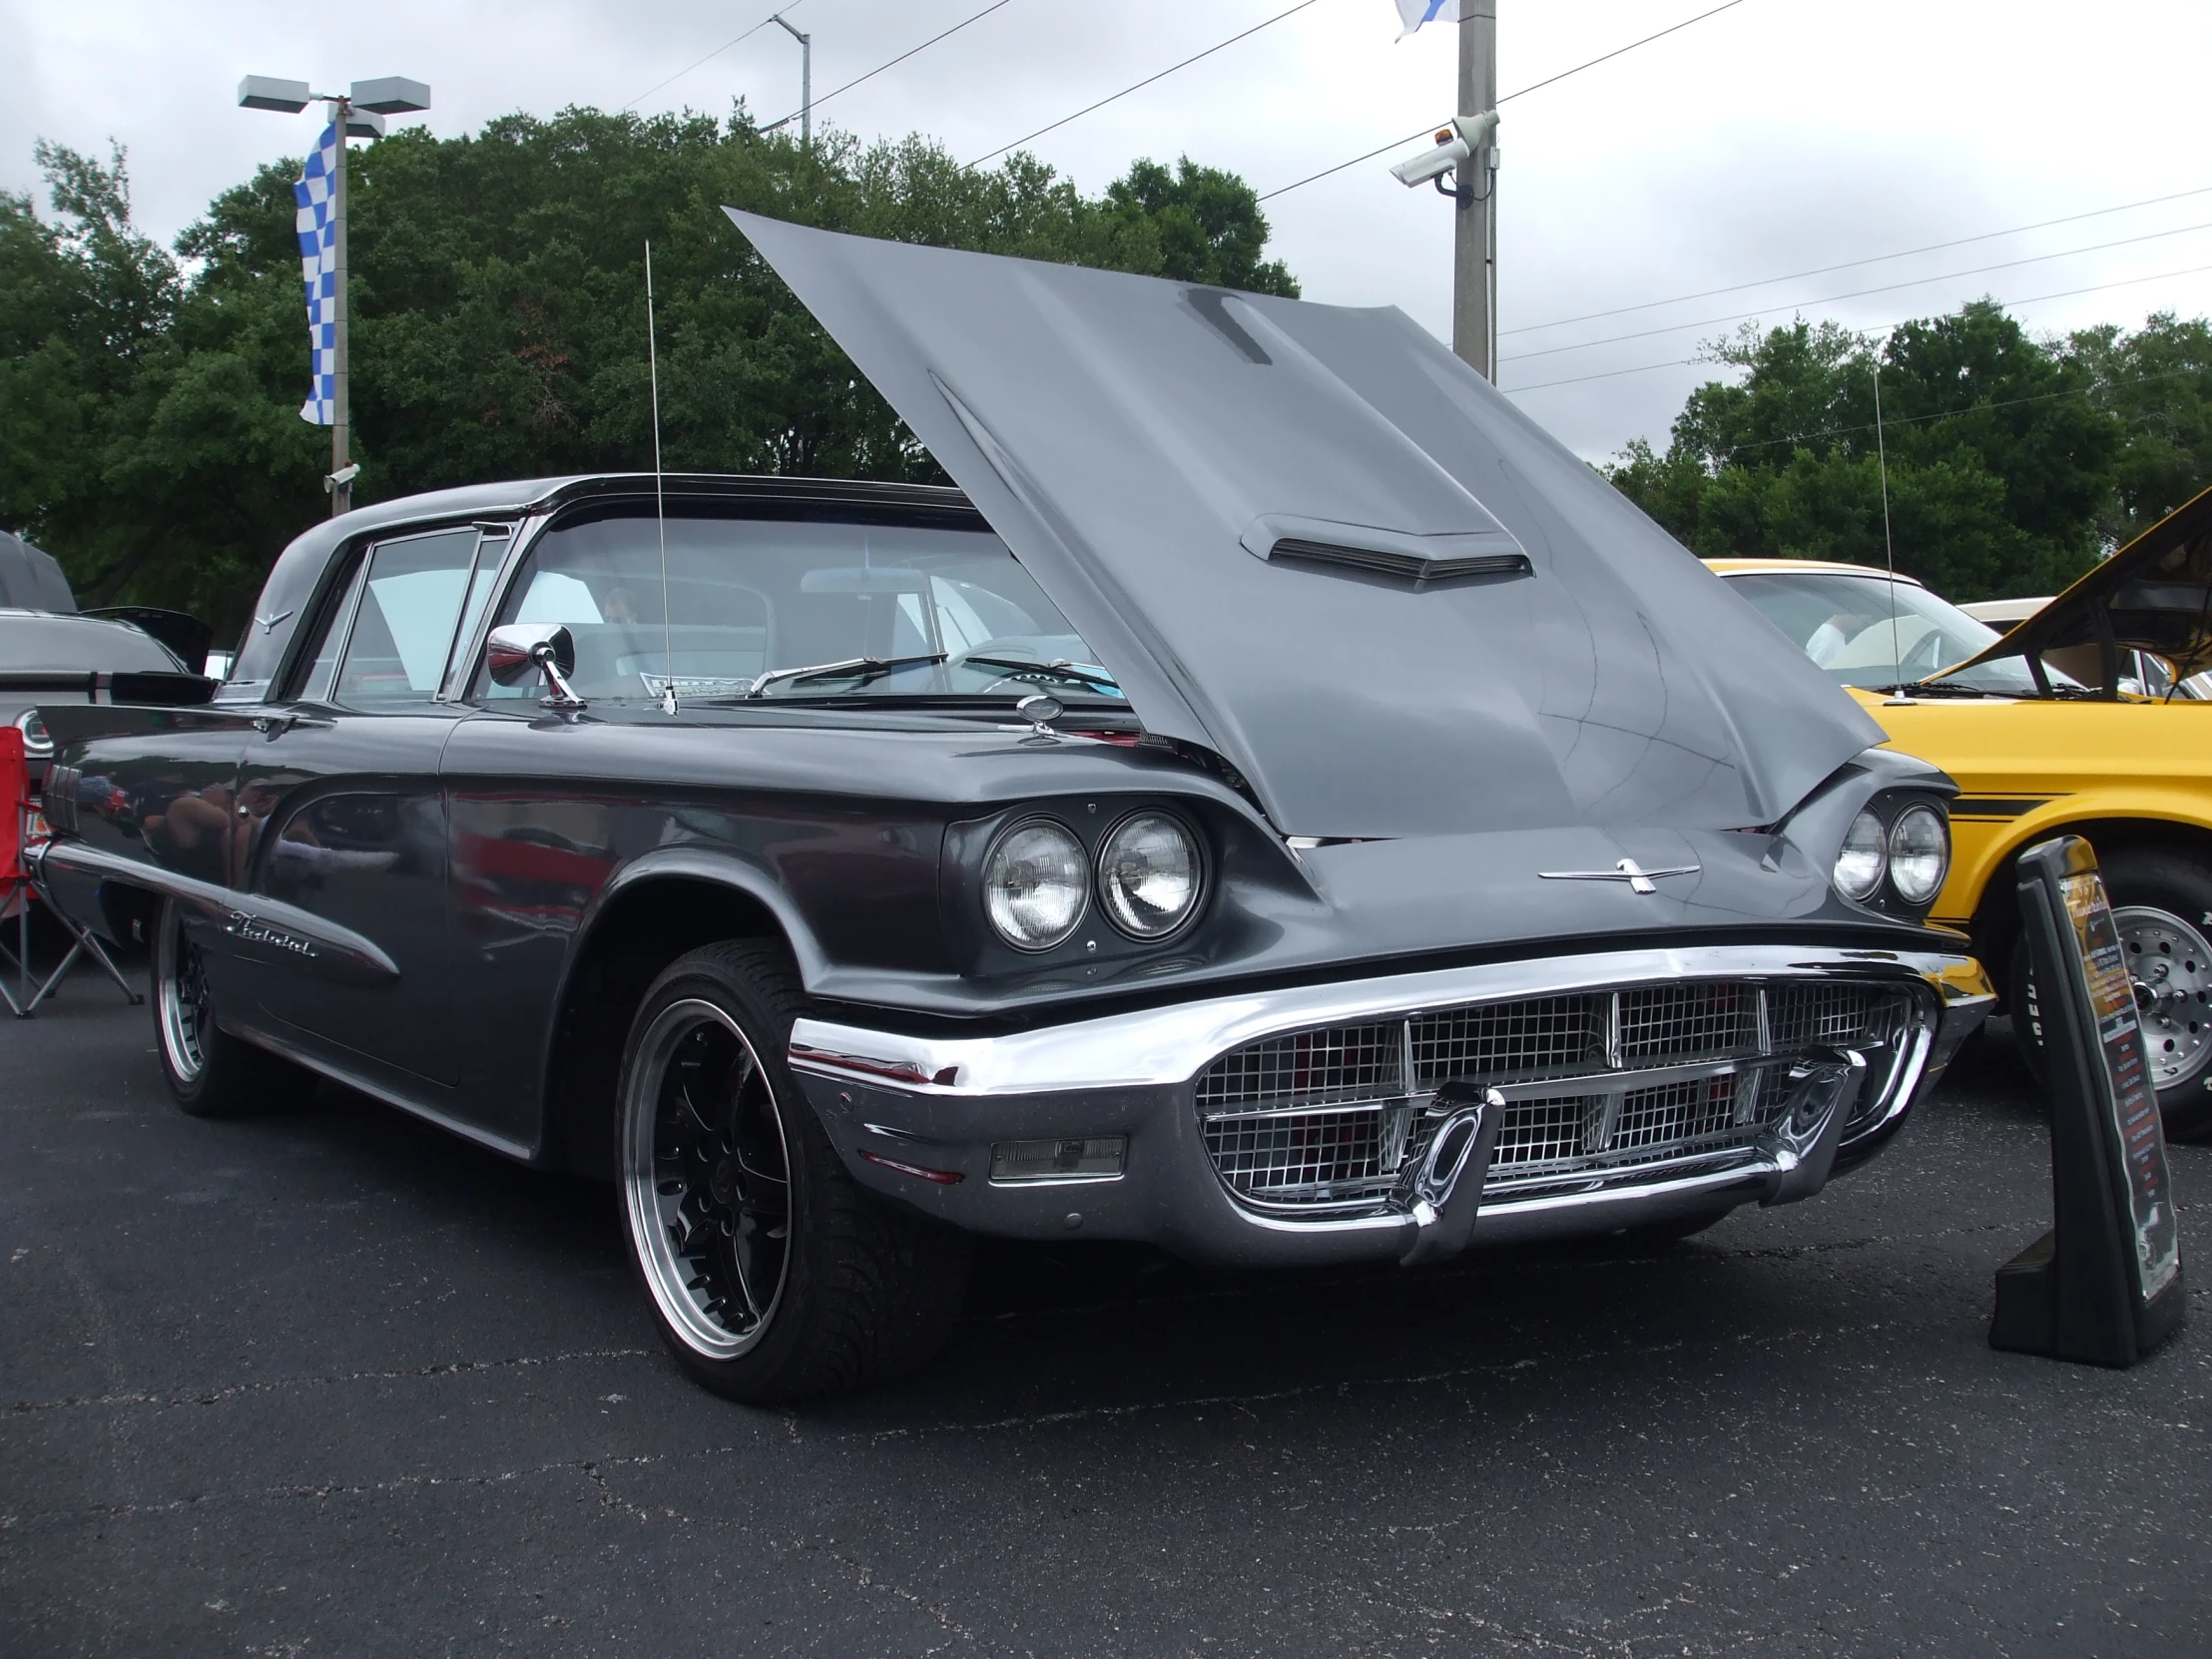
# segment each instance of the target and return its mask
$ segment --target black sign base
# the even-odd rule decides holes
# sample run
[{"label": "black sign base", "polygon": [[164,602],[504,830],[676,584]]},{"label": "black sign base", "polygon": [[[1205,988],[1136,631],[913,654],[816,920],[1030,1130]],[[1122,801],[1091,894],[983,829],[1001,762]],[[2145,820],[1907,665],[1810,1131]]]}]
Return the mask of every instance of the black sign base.
[{"label": "black sign base", "polygon": [[2022,937],[2035,981],[2050,1098],[2053,1229],[1995,1272],[1995,1312],[1987,1340],[1994,1349],[2111,1367],[2131,1366],[2182,1326],[2186,1299],[2162,1133],[2127,973],[2093,853],[2085,840],[2067,835],[2031,849],[2019,859]]}]

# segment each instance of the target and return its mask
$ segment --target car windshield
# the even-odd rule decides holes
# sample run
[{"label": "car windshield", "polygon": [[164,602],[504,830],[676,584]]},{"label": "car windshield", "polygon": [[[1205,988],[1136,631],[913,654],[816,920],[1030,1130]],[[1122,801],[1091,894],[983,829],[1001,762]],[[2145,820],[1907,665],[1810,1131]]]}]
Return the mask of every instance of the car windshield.
[{"label": "car windshield", "polygon": [[[988,530],[671,514],[666,523],[667,622],[664,628],[661,544],[655,518],[624,512],[556,525],[528,556],[496,621],[560,623],[569,629],[576,645],[575,689],[588,700],[655,701],[670,677],[680,698],[818,702],[827,699],[963,699],[1009,701],[1043,690],[1064,704],[1127,706],[1116,682],[1001,541]],[[487,697],[536,695],[537,687],[488,688]]]},{"label": "car windshield", "polygon": [[[1922,682],[1987,648],[2001,633],[1918,585],[1881,576],[1810,570],[1802,572],[1759,572],[1730,575],[1731,585],[1832,677],[1848,686],[1880,691]],[[1942,686],[1997,695],[2035,696],[2038,690],[2022,658],[2001,658],[1943,679]],[[2055,670],[2047,670],[2053,689],[2073,688],[2077,683]]]}]

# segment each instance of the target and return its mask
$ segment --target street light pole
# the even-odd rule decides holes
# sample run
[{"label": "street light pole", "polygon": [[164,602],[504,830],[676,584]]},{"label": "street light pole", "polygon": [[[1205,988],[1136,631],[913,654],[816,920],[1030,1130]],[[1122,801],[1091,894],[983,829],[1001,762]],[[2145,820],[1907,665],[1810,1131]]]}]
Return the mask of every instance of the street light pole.
[{"label": "street light pole", "polygon": [[349,471],[349,434],[347,241],[347,174],[349,98],[339,97],[328,101],[328,109],[337,137],[332,183],[332,245],[333,282],[332,319],[332,397],[330,511],[332,518],[350,510],[352,475]]},{"label": "street light pole", "polygon": [[347,94],[314,94],[307,83],[251,75],[240,82],[239,107],[298,114],[314,101],[325,102],[336,141],[331,173],[330,216],[331,277],[331,470],[325,481],[334,517],[351,509],[351,484],[358,471],[350,462],[348,302],[348,141],[350,137],[381,138],[386,115],[424,111],[431,107],[428,85],[398,76],[353,83]]},{"label": "street light pole", "polygon": [[[1456,170],[1452,350],[1493,383],[1496,375],[1496,148],[1494,136]],[[1496,108],[1496,0],[1460,0],[1457,111],[1462,118],[1478,118]]]},{"label": "street light pole", "polygon": [[802,73],[803,95],[801,116],[803,149],[811,146],[811,34],[799,30],[779,13],[773,19],[797,40],[802,47],[803,67]]}]

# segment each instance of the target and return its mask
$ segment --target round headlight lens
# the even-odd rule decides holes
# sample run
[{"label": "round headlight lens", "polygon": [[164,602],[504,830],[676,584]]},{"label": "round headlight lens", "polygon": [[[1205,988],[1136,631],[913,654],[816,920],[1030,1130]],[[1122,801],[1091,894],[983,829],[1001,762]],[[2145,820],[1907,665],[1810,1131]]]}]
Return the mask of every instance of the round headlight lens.
[{"label": "round headlight lens", "polygon": [[1896,890],[1907,903],[1917,906],[1933,901],[1947,874],[1948,838],[1944,818],[1932,807],[1917,804],[1898,816],[1889,835],[1889,876]]},{"label": "round headlight lens", "polygon": [[40,757],[51,755],[55,748],[51,735],[38,710],[30,709],[18,716],[15,723],[23,735],[26,754]]},{"label": "round headlight lens", "polygon": [[1181,926],[1194,912],[1201,887],[1201,854],[1192,833],[1177,820],[1163,813],[1147,812],[1135,814],[1114,829],[1101,847],[1098,872],[1101,897],[1110,920],[1125,933],[1143,940],[1161,939]]},{"label": "round headlight lens", "polygon": [[992,927],[1008,943],[1022,950],[1043,950],[1064,941],[1080,923],[1087,901],[1090,871],[1081,843],[1072,832],[1052,821],[1034,820],[1013,827],[998,837],[986,856],[984,870],[985,907]]},{"label": "round headlight lens", "polygon": [[1850,826],[1834,868],[1834,882],[1839,891],[1854,902],[1866,902],[1879,891],[1885,874],[1888,848],[1884,826],[1878,816],[1870,810],[1860,813]]}]

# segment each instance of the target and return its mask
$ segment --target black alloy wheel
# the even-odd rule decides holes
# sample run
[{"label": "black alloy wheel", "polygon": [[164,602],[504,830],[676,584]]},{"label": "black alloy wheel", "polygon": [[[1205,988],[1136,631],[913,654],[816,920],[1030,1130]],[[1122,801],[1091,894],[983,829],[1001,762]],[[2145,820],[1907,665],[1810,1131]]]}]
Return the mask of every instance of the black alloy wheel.
[{"label": "black alloy wheel", "polygon": [[[2193,858],[2166,850],[2126,848],[2101,859],[2101,869],[2127,968],[2166,1136],[2171,1140],[2194,1138],[2212,1131],[2212,871]],[[2008,998],[2015,1036],[2025,1061],[2039,1082],[2045,1078],[2036,991],[2024,942],[2015,946],[2009,971]]]},{"label": "black alloy wheel", "polygon": [[188,1114],[204,1117],[236,1116],[265,1106],[286,1092],[309,1086],[304,1076],[287,1062],[221,1028],[204,954],[187,925],[183,906],[171,899],[160,910],[153,953],[151,1005],[164,1077],[176,1102]]},{"label": "black alloy wheel", "polygon": [[634,1018],[619,1082],[619,1197],[631,1258],[664,1340],[689,1375],[717,1392],[749,1404],[785,1402],[852,1388],[918,1369],[943,1346],[964,1300],[969,1252],[965,1237],[879,1200],[853,1183],[785,1064],[791,1026],[803,1002],[786,952],[770,941],[736,940],[696,949],[661,974]]}]

